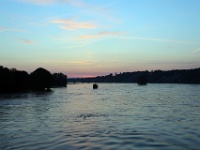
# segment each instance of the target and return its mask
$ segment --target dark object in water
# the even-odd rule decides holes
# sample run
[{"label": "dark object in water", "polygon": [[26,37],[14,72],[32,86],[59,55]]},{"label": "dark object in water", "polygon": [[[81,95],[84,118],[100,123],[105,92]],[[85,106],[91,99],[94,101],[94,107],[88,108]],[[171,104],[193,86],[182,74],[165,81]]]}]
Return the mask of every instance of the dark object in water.
[{"label": "dark object in water", "polygon": [[98,89],[98,84],[94,83],[96,84],[93,84],[93,89]]},{"label": "dark object in water", "polygon": [[147,83],[147,77],[143,75],[140,75],[138,79],[138,83],[137,81],[138,85],[146,85]]}]

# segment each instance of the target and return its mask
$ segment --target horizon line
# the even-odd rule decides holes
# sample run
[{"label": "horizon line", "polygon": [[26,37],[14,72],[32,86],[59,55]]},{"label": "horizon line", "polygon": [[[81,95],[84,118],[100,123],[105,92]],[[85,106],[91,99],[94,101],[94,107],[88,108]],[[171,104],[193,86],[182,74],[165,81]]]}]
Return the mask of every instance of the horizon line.
[{"label": "horizon line", "polygon": [[[185,70],[189,70],[200,69],[200,66],[198,67],[187,69],[168,69],[164,70],[160,69],[144,70],[131,71],[127,71],[121,72],[119,73],[115,72],[116,75],[124,73],[129,73],[138,72],[142,72],[149,71],[147,72],[158,71],[172,71]],[[104,75],[100,75],[94,76],[96,75],[92,76],[94,75],[78,75],[81,77],[76,76],[78,77],[68,77],[68,79],[78,79],[93,78],[106,76],[110,74],[114,75],[113,74],[114,73],[109,73]]]}]

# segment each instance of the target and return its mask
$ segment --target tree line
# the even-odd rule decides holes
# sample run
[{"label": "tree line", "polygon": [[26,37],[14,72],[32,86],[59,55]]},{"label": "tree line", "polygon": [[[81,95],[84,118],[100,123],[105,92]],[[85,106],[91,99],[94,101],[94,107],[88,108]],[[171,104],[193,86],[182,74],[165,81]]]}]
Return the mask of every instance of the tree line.
[{"label": "tree line", "polygon": [[64,86],[62,87],[66,86],[67,82],[67,76],[62,73],[56,73],[52,74],[47,70],[43,68],[37,68],[36,70],[29,74],[25,71],[18,70],[14,68],[15,69],[11,69],[1,66],[0,67],[0,92],[14,92],[32,90],[36,91],[40,90],[39,91],[51,90],[49,89],[53,87]]},{"label": "tree line", "polygon": [[168,71],[163,70],[145,71],[128,72],[118,73],[120,74],[115,73],[114,76],[112,73],[108,75],[104,76],[100,76],[92,78],[76,78],[70,79],[67,81],[72,82],[97,82],[102,83],[100,82],[111,83],[137,83],[142,79],[149,83],[183,83],[196,84],[200,84],[200,68],[196,68],[194,69],[171,70],[166,70]]}]

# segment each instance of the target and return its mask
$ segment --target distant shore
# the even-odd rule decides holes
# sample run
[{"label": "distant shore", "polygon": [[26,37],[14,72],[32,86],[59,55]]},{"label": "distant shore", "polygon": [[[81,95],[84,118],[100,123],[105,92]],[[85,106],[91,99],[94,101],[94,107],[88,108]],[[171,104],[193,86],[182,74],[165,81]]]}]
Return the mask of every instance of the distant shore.
[{"label": "distant shore", "polygon": [[167,71],[163,70],[145,71],[125,72],[113,75],[112,73],[108,75],[104,76],[91,77],[87,78],[70,78],[69,77],[68,82],[72,82],[74,83],[78,82],[87,83],[96,83],[94,82],[101,83],[137,83],[140,76],[145,76],[147,79],[147,83],[179,83],[196,84],[200,84],[200,68],[196,68],[194,69],[169,70]]}]

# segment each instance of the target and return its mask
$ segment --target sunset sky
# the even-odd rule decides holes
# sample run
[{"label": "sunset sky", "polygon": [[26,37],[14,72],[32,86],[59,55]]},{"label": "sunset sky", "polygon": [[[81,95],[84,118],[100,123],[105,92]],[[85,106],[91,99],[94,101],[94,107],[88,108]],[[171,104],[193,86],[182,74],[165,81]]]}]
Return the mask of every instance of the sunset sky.
[{"label": "sunset sky", "polygon": [[51,72],[62,72],[70,77],[80,77],[106,75],[111,73],[128,72],[142,70],[153,70],[160,69],[164,70],[175,69],[186,69],[200,67],[200,0],[0,0],[0,65],[10,68],[16,68],[19,70],[25,70],[30,73],[39,67],[43,67],[47,69]]}]

